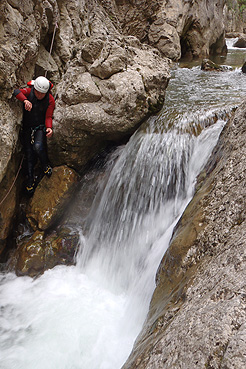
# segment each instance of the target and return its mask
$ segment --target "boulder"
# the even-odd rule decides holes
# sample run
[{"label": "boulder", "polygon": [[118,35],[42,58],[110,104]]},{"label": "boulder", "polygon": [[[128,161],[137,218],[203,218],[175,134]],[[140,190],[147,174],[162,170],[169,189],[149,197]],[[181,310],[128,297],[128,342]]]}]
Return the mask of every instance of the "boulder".
[{"label": "boulder", "polygon": [[233,47],[244,48],[246,48],[246,35],[242,35],[233,43]]},{"label": "boulder", "polygon": [[79,239],[79,235],[74,232],[71,232],[69,228],[62,228],[57,232],[53,232],[45,238],[44,232],[37,230],[32,236],[21,241],[18,246],[9,264],[10,268],[15,270],[16,274],[20,276],[23,275],[27,275],[31,277],[35,277],[41,274],[46,270],[50,269],[57,265],[72,265],[75,261],[74,257],[78,246]]},{"label": "boulder", "polygon": [[66,166],[62,166],[53,168],[53,172],[51,178],[43,177],[38,185],[26,211],[26,216],[30,224],[34,230],[39,230],[43,231],[48,229],[55,224],[56,221],[61,218],[64,213],[67,204],[75,190],[79,178],[76,172],[72,169]]},{"label": "boulder", "polygon": [[246,62],[245,62],[242,67],[242,69],[241,69],[243,73],[246,73]]},{"label": "boulder", "polygon": [[227,66],[223,66],[219,65],[212,61],[208,59],[203,59],[202,61],[201,68],[202,70],[207,71],[221,71],[221,72],[225,71],[232,70],[232,68]]},{"label": "boulder", "polygon": [[95,56],[91,60],[97,57],[92,64],[87,63],[86,67],[74,66],[75,62],[68,68],[63,80],[57,87],[57,101],[54,120],[54,136],[49,142],[49,157],[55,166],[65,163],[79,171],[103,148],[111,142],[116,142],[131,134],[149,114],[159,111],[164,102],[165,92],[169,78],[169,61],[161,57],[159,53],[146,45],[142,45],[128,37],[119,37],[119,40],[112,40],[113,46],[109,47],[109,40],[106,41],[100,52],[92,54]]}]

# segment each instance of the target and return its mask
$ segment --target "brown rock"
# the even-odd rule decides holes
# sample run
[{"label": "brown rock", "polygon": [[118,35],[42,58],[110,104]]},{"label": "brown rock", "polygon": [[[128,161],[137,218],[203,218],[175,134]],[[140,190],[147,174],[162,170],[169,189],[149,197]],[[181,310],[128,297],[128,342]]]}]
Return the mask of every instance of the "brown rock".
[{"label": "brown rock", "polygon": [[44,236],[44,232],[37,231],[27,240],[23,240],[15,252],[9,264],[13,270],[14,268],[17,275],[28,275],[32,277],[42,274],[46,270],[50,269],[57,265],[70,265],[74,264],[74,258],[77,247],[78,247],[79,235],[74,233],[74,230],[71,234],[69,229],[65,228],[55,232],[45,238]]},{"label": "brown rock", "polygon": [[35,229],[46,230],[52,226],[63,214],[66,205],[76,187],[78,180],[78,176],[75,171],[66,166],[62,166],[53,168],[53,173],[50,178],[44,177],[43,178],[37,187],[33,197],[31,200],[26,213],[27,218],[34,230]]},{"label": "brown rock", "polygon": [[23,244],[18,250],[18,254],[14,257],[17,259],[16,268],[16,275],[28,275],[32,277],[44,272],[44,256],[43,238],[44,232],[36,231],[32,237],[28,242]]},{"label": "brown rock", "polygon": [[229,68],[225,66],[226,67],[222,66],[221,66],[208,59],[203,59],[202,61],[201,68],[202,70],[207,71],[224,71],[229,70]]},{"label": "brown rock", "polygon": [[243,35],[237,38],[239,39],[233,44],[233,47],[244,48],[246,48],[246,35],[243,36]]}]

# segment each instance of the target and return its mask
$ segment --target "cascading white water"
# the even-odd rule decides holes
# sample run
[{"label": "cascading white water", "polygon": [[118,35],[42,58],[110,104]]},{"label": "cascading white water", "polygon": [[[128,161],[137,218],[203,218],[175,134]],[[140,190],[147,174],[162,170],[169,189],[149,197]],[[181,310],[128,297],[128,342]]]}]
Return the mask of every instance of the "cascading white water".
[{"label": "cascading white water", "polygon": [[[148,306],[155,284],[155,274],[161,259],[168,245],[173,228],[193,194],[196,176],[207,160],[217,140],[225,121],[226,111],[239,102],[246,90],[239,70],[222,74],[212,73],[206,74],[197,67],[174,69],[174,76],[168,89],[165,108],[157,117],[151,118],[147,124],[135,133],[127,145],[120,148],[115,155],[114,165],[108,168],[109,173],[99,189],[86,224],[86,235],[81,228],[81,247],[77,256],[77,265],[70,267],[60,266],[46,272],[36,280],[26,277],[16,277],[13,273],[1,274],[0,297],[1,304],[0,327],[0,369],[119,369],[127,358],[148,311]],[[216,116],[217,122],[213,124]]]}]

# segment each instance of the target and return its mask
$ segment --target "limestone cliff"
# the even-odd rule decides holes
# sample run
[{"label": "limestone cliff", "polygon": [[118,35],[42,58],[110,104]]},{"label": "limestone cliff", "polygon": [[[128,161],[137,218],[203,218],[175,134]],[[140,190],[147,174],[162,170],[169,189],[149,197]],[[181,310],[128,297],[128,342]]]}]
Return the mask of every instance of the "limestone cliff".
[{"label": "limestone cliff", "polygon": [[225,0],[192,1],[180,0],[171,1],[167,0],[135,0],[130,2],[122,0],[118,1],[101,0],[101,2],[114,19],[119,19],[124,34],[130,34],[136,36],[142,41],[147,43],[159,49],[162,54],[174,60],[178,60],[182,55],[191,58],[198,58],[206,57],[212,54],[223,54],[226,50],[224,35],[224,24],[223,11]]}]

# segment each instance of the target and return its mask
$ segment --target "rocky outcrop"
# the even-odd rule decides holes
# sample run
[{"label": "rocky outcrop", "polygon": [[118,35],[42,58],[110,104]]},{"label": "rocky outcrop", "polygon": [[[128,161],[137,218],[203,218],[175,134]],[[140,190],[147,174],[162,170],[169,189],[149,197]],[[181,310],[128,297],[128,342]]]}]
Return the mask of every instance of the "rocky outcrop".
[{"label": "rocky outcrop", "polygon": [[202,57],[207,57],[212,54],[221,53],[226,52],[226,47],[224,37],[223,11],[224,1],[190,1],[178,0],[170,2],[169,1],[137,0],[132,2],[120,1],[116,1],[113,7],[114,1],[104,1],[102,3],[108,11],[111,11],[112,16],[119,19],[124,33],[133,35],[137,37],[142,41],[147,42],[160,50],[162,54],[174,60],[178,60],[182,56],[193,58]]},{"label": "rocky outcrop", "polygon": [[74,263],[74,255],[78,245],[79,236],[75,231],[71,231],[69,226],[59,227],[53,228],[66,212],[68,202],[75,193],[78,183],[79,177],[75,171],[66,166],[62,166],[53,168],[53,175],[49,178],[43,177],[36,189],[33,197],[28,201],[25,212],[26,218],[29,224],[29,232],[21,232],[17,238],[17,247],[10,259],[8,263],[9,269],[15,270],[18,275],[29,275],[33,277],[42,273],[46,270],[53,267],[58,264],[64,264],[68,265]]},{"label": "rocky outcrop", "polygon": [[[102,7],[95,1],[76,2],[76,0],[64,1],[48,0],[41,2],[26,0],[22,2],[9,0],[4,0],[1,4],[1,16],[2,26],[0,35],[1,41],[0,80],[2,111],[1,122],[2,152],[0,174],[3,179],[9,159],[15,150],[22,114],[22,105],[11,98],[14,87],[21,86],[38,75],[47,72],[47,76],[55,85],[54,92],[56,99],[56,106],[54,124],[55,135],[50,145],[50,155],[54,165],[68,164],[79,170],[94,155],[111,140],[118,139],[132,132],[148,114],[151,108],[161,109],[169,76],[169,63],[150,47],[142,46],[135,37],[123,37]],[[55,37],[51,56],[49,52],[53,35]]]},{"label": "rocky outcrop", "polygon": [[201,68],[202,70],[207,71],[217,71],[221,72],[231,70],[233,69],[229,66],[226,66],[220,65],[208,59],[203,59],[202,61]]},{"label": "rocky outcrop", "polygon": [[8,169],[5,176],[0,184],[0,256],[2,256],[4,252],[6,244],[6,240],[11,232],[16,213],[17,208],[16,204],[18,203],[19,199],[19,192],[18,190],[21,186],[21,178],[17,176],[20,171],[23,160],[19,157],[18,159],[17,155],[13,156],[8,165]]},{"label": "rocky outcrop", "polygon": [[233,47],[244,48],[246,48],[246,35],[240,35],[233,45]]},{"label": "rocky outcrop", "polygon": [[[133,132],[136,128],[151,112],[158,111],[163,104],[168,80],[168,62],[161,58],[159,54],[146,45],[142,46],[135,38],[118,36],[116,40],[97,35],[88,40],[76,62],[74,59],[64,75],[63,80],[58,85],[56,113],[54,123],[55,135],[50,144],[50,158],[57,165],[65,163],[79,170],[102,148],[106,146],[111,141],[116,141]],[[94,50],[94,44],[100,49]]]},{"label": "rocky outcrop", "polygon": [[8,264],[9,269],[14,270],[18,276],[27,275],[31,277],[35,277],[41,274],[46,270],[50,269],[58,265],[73,265],[75,262],[75,255],[79,242],[79,235],[67,228],[61,228],[60,230],[54,231],[46,237],[43,231],[36,231],[31,238],[25,238],[20,241],[16,250],[9,261]]},{"label": "rocky outcrop", "polygon": [[[196,57],[207,56],[211,53],[221,53],[225,47],[222,11],[223,3],[210,1],[196,3],[179,0],[172,4],[156,1],[116,2],[112,0],[97,2],[93,0],[80,2],[74,0],[66,1],[46,0],[42,2],[34,0],[17,1],[13,0],[2,0],[0,9],[2,27],[0,31],[1,46],[0,63],[0,81],[2,110],[1,149],[3,153],[1,157],[0,180],[5,173],[9,159],[15,150],[21,118],[21,105],[11,99],[12,91],[14,87],[23,85],[35,76],[48,71],[48,76],[55,84],[54,92],[57,98],[57,108],[55,112],[55,134],[50,151],[55,165],[68,164],[78,169],[111,140],[115,140],[131,132],[149,113],[160,108],[164,100],[164,92],[169,78],[167,61],[151,48],[141,45],[138,39],[158,48],[161,54],[175,60],[186,54]],[[55,36],[52,56],[49,52],[54,32]]]},{"label": "rocky outcrop", "polygon": [[132,353],[123,368],[142,368],[234,368],[241,369],[245,368],[246,330],[245,323],[246,315],[245,270],[246,251],[245,216],[245,198],[246,194],[245,171],[246,150],[244,145],[245,135],[246,101],[237,110],[234,117],[226,126],[206,167],[199,177],[195,196],[185,211],[177,226],[170,246],[160,265],[157,275],[157,285],[150,306],[148,317],[143,330],[138,338]]}]

